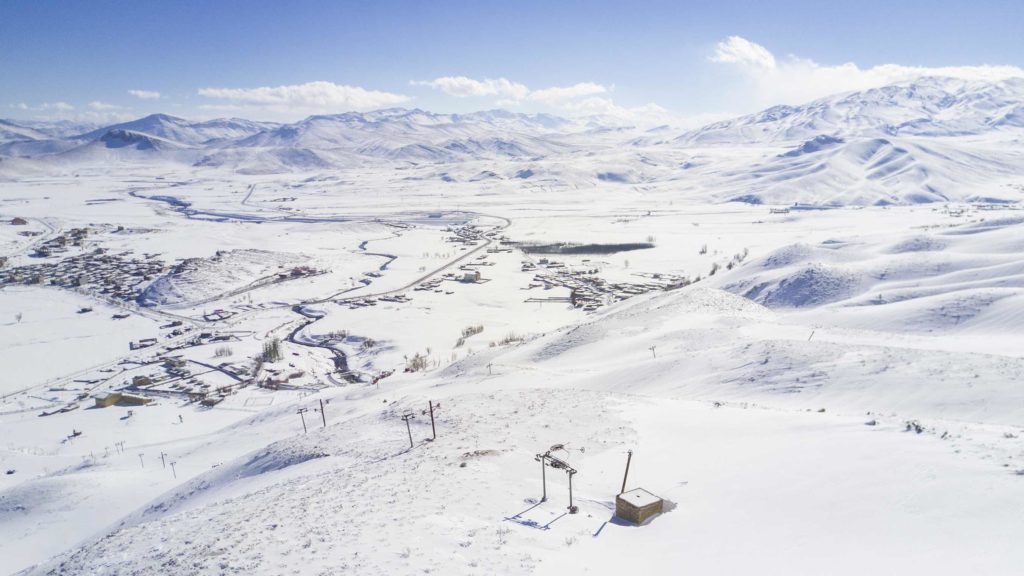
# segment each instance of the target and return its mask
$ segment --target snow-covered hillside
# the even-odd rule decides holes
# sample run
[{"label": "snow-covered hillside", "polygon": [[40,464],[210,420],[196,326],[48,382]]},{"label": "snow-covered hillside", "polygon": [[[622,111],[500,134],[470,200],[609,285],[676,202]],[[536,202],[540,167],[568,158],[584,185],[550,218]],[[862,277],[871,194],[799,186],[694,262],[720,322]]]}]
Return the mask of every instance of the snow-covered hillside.
[{"label": "snow-covered hillside", "polygon": [[[190,573],[419,573],[619,573],[625,566],[659,574],[680,564],[702,573],[757,571],[773,574],[813,571],[827,565],[831,574],[862,574],[883,559],[887,570],[954,574],[972,567],[993,574],[1010,574],[1021,559],[1013,535],[1023,528],[1017,477],[1012,472],[1020,453],[1021,399],[1013,384],[1024,372],[1022,360],[956,352],[930,353],[875,333],[821,330],[814,343],[805,343],[812,326],[794,322],[742,298],[715,290],[696,287],[625,303],[580,324],[471,356],[431,376],[396,376],[377,387],[327,391],[329,426],[292,436],[296,407],[318,406],[316,398],[284,405],[231,427],[224,436],[264,434],[269,445],[218,466],[165,493],[112,527],[111,533],[28,573],[148,572],[161,565]],[[631,527],[613,516],[627,448],[637,450],[627,486],[642,486],[669,500],[669,511],[645,527]],[[547,471],[547,501],[540,502],[541,482],[533,454],[564,443],[565,457],[580,472],[573,481],[577,515],[565,515],[568,498],[564,477],[557,468]],[[424,410],[429,400],[439,404],[436,441]],[[985,375],[968,390],[953,367]],[[411,450],[400,415],[414,413]],[[727,554],[739,539],[750,553]],[[979,407],[978,398],[1001,398],[1000,402]],[[921,425],[922,432],[906,431],[908,420]]]}]

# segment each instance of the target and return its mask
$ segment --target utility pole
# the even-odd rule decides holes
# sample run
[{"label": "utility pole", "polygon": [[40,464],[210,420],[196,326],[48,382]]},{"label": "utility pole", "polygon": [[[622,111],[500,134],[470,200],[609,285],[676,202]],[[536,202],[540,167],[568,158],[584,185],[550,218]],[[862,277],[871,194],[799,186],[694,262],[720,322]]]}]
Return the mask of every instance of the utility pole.
[{"label": "utility pole", "polygon": [[319,400],[320,404],[320,411],[322,418],[323,423],[323,427],[326,427],[326,419],[324,409],[324,403],[322,398]]},{"label": "utility pole", "polygon": [[568,469],[567,472],[569,476],[569,505],[568,509],[570,514],[576,514],[578,511],[578,507],[573,504],[572,480],[576,470],[572,469]]},{"label": "utility pole", "polygon": [[412,412],[404,414],[401,418],[405,422],[407,426],[407,430],[410,444],[410,449],[414,448],[413,440],[411,434],[411,426],[409,422],[412,419],[416,417]]},{"label": "utility pole", "polygon": [[175,480],[176,478],[176,471],[175,469],[176,461],[173,461],[169,464],[171,464],[172,470],[172,475],[173,473]]},{"label": "utility pole", "polygon": [[628,450],[627,462],[624,475],[622,486],[620,493],[621,494],[625,492],[626,484],[632,455],[634,451]]},{"label": "utility pole", "polygon": [[546,463],[544,455],[537,454],[535,459],[541,463],[542,467],[542,497],[541,502],[545,502],[547,500],[546,495]]},{"label": "utility pole", "polygon": [[166,469],[166,453],[162,451],[161,451],[160,455],[163,469]]},{"label": "utility pole", "polygon": [[428,401],[430,413],[431,420],[432,434],[432,439],[436,441],[436,432],[434,414],[434,406],[432,401]]},{"label": "utility pole", "polygon": [[648,349],[652,351],[652,354],[655,359],[656,359],[656,346],[652,346]]},{"label": "utility pole", "polygon": [[306,424],[304,418],[304,413],[308,411],[308,409],[304,407],[303,408],[299,408],[297,412],[299,414],[302,421],[303,428],[304,430],[304,434],[308,432]]},{"label": "utility pole", "polygon": [[144,463],[143,458],[144,454],[143,453],[139,453],[138,455],[140,459],[140,462],[141,468],[144,468]]}]

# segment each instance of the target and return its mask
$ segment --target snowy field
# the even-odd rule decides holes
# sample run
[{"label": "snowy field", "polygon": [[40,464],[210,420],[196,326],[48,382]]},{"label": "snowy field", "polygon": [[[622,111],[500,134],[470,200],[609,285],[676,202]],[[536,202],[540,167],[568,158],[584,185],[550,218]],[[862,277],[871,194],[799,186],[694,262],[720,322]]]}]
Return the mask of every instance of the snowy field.
[{"label": "snowy field", "polygon": [[[378,134],[349,118],[315,117],[294,126],[249,127],[243,138],[211,145],[180,118],[150,117],[117,129],[136,147],[65,141],[56,155],[10,156],[0,167],[0,247],[6,284],[0,286],[0,569],[10,574],[620,574],[628,572],[722,574],[1017,574],[1024,559],[1024,294],[1024,220],[1019,126],[986,124],[967,104],[939,113],[899,92],[830,98],[782,117],[747,117],[680,134],[559,125],[551,129],[528,117],[454,119],[417,111],[372,113]],[[641,487],[665,500],[665,512],[639,527],[614,515],[629,449],[633,452],[626,489]],[[547,501],[536,456],[553,448],[574,469],[572,515],[565,471],[545,467]],[[914,93],[925,100],[951,92],[974,103],[985,87],[948,87],[935,80]],[[820,108],[844,111],[869,101],[854,124],[837,126]],[[894,122],[930,113],[934,126],[887,134]]]}]

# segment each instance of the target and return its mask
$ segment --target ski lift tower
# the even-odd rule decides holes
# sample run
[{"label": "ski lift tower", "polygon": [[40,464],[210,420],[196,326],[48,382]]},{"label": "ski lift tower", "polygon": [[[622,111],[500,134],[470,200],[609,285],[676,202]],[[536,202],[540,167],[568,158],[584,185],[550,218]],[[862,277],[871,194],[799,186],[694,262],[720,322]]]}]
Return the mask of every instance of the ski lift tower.
[{"label": "ski lift tower", "polygon": [[543,491],[542,502],[547,500],[546,493],[546,467],[550,467],[557,470],[563,470],[568,474],[569,480],[569,503],[568,510],[570,514],[576,514],[579,508],[573,504],[572,483],[573,476],[578,472],[565,461],[550,454],[554,451],[561,450],[565,450],[564,444],[556,444],[550,448],[546,453],[535,455],[535,460],[541,462],[542,466],[542,481]]}]

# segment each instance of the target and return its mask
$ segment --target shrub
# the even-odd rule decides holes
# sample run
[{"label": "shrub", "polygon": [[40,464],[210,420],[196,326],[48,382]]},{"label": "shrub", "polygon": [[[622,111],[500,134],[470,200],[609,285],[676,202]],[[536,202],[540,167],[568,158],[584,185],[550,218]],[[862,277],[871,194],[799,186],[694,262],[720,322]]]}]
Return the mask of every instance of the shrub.
[{"label": "shrub", "polygon": [[406,367],[407,370],[414,372],[425,370],[429,365],[428,356],[422,354],[417,352],[412,358],[405,357],[407,362]]}]

